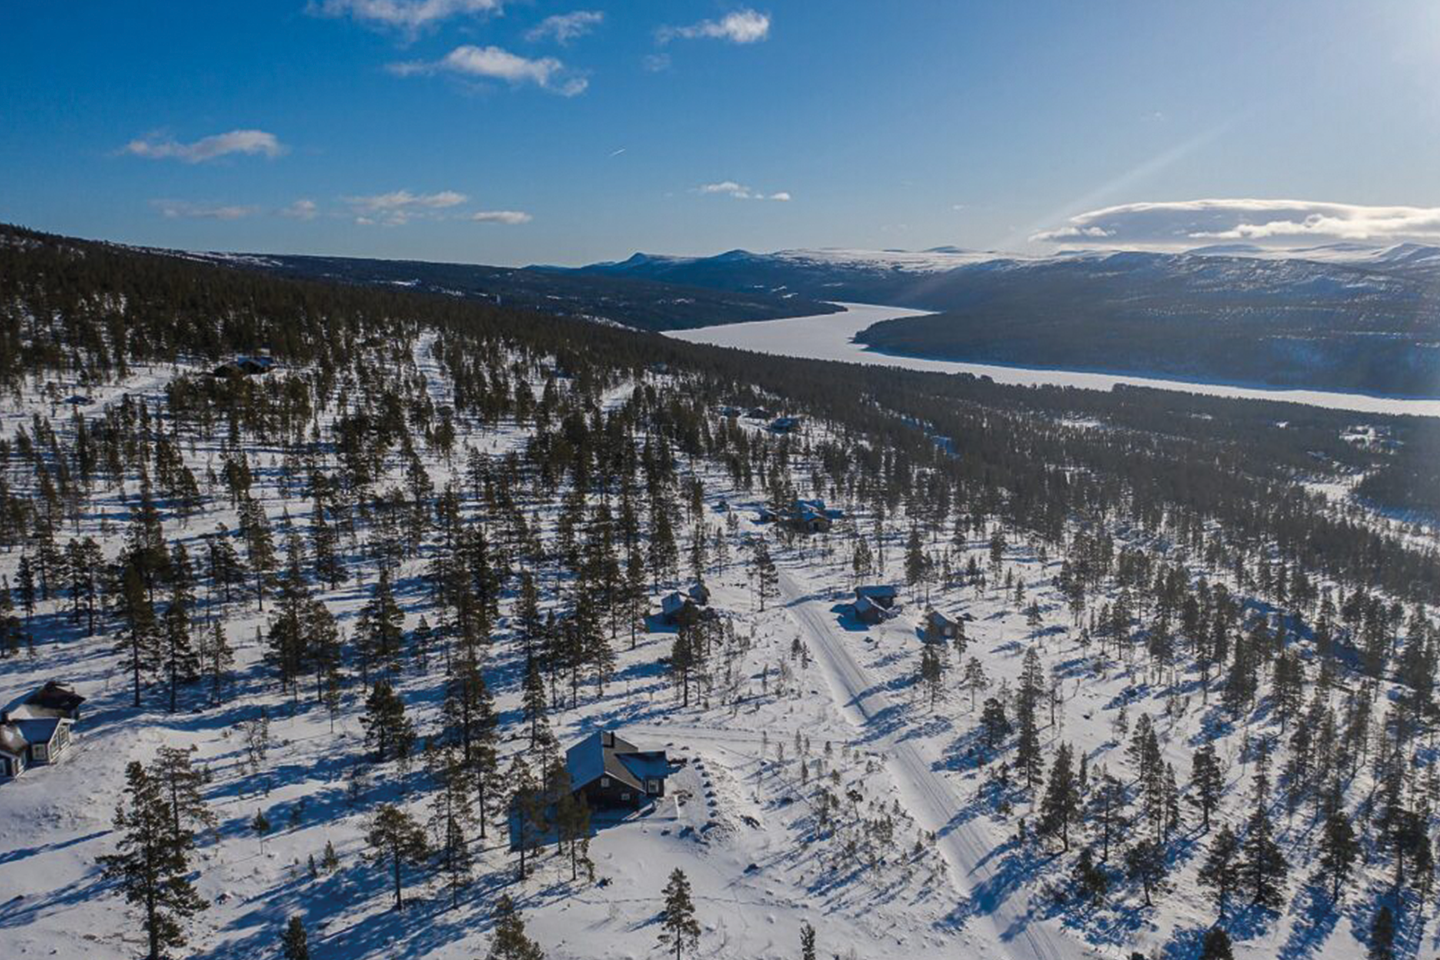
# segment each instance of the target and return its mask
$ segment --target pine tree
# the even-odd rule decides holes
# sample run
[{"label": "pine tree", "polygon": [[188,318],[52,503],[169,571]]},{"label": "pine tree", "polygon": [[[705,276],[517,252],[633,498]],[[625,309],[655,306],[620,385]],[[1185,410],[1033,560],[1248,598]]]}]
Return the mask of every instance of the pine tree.
[{"label": "pine tree", "polygon": [[527,853],[536,846],[537,828],[543,819],[544,798],[534,774],[522,753],[517,751],[514,755],[506,775],[506,781],[511,785],[510,816],[514,825],[515,847],[519,853],[519,879],[523,881],[527,876]]},{"label": "pine tree", "polygon": [[1103,903],[1109,888],[1110,879],[1106,871],[1096,864],[1091,847],[1085,847],[1081,851],[1071,875],[1076,889],[1083,902],[1093,907],[1098,907]]},{"label": "pine tree", "polygon": [[117,645],[117,650],[128,659],[132,682],[133,706],[139,709],[141,702],[142,676],[153,668],[157,655],[158,642],[156,617],[141,567],[133,554],[122,558],[117,595],[117,606],[126,626]]},{"label": "pine tree", "polygon": [[429,854],[423,830],[406,812],[393,804],[381,804],[368,826],[366,838],[367,845],[366,860],[383,869],[388,864],[393,878],[396,910],[403,910],[403,893],[402,872],[405,866],[421,867]]},{"label": "pine tree", "polygon": [[160,960],[166,950],[186,945],[183,922],[207,906],[188,880],[193,837],[186,830],[174,831],[171,813],[158,784],[137,760],[128,764],[125,799],[117,809],[113,823],[120,834],[116,852],[97,858],[106,878],[116,880],[128,902],[140,905],[144,911],[143,927],[148,937],[148,960]]},{"label": "pine tree", "polygon": [[195,679],[199,672],[199,660],[194,651],[190,636],[191,608],[194,602],[193,589],[193,572],[183,543],[176,543],[169,562],[172,591],[163,619],[162,639],[165,670],[168,677],[169,693],[169,712],[173,713],[177,708],[178,689],[180,684]]},{"label": "pine tree", "polygon": [[1168,873],[1168,866],[1165,849],[1159,842],[1153,839],[1145,839],[1126,850],[1126,869],[1131,879],[1140,882],[1144,895],[1144,902],[1147,907],[1152,906],[1152,894],[1162,886]]},{"label": "pine tree", "polygon": [[391,758],[392,754],[398,758],[408,757],[415,736],[413,726],[405,714],[403,702],[386,681],[377,682],[365,703],[365,712],[360,721],[366,732],[365,740],[367,748],[374,749],[376,762],[384,762]]},{"label": "pine tree", "polygon": [[392,674],[399,669],[403,640],[403,615],[394,598],[388,569],[382,568],[372,597],[362,612],[362,622],[368,633],[366,640],[370,654]]},{"label": "pine tree", "polygon": [[1223,928],[1216,926],[1209,929],[1203,939],[1199,960],[1234,960],[1230,937]]},{"label": "pine tree", "polygon": [[281,943],[283,960],[310,960],[307,935],[300,915],[293,915],[290,919],[282,936]]},{"label": "pine tree", "polygon": [[1018,732],[1016,747],[1015,766],[1025,781],[1027,789],[1033,791],[1043,772],[1043,762],[1038,729],[1037,710],[1043,688],[1043,674],[1036,648],[1032,647],[1026,651],[1018,690],[1016,708]]},{"label": "pine tree", "polygon": [[998,745],[1012,731],[1012,726],[1005,712],[1004,705],[998,698],[988,698],[985,702],[981,714],[980,723],[984,731],[984,736],[987,749],[993,751]]},{"label": "pine tree", "polygon": [[531,749],[539,742],[541,728],[546,722],[547,707],[544,683],[536,657],[527,659],[522,691],[522,704],[523,716],[529,727]]},{"label": "pine tree", "polygon": [[1072,759],[1072,750],[1069,744],[1062,744],[1057,751],[1041,806],[1041,812],[1037,830],[1043,836],[1060,836],[1063,852],[1069,852],[1069,827],[1078,817],[1079,797],[1075,782]]},{"label": "pine tree", "polygon": [[779,575],[765,540],[757,537],[754,541],[754,572],[759,608],[763,612],[767,599],[779,595]]},{"label": "pine tree", "polygon": [[1273,836],[1273,827],[1267,808],[1262,803],[1257,806],[1250,819],[1242,848],[1244,854],[1241,865],[1241,874],[1252,895],[1252,904],[1276,911],[1283,903],[1283,884],[1289,866]]},{"label": "pine tree", "polygon": [[1320,841],[1320,857],[1319,861],[1321,876],[1329,879],[1331,903],[1336,903],[1351,873],[1356,858],[1360,851],[1355,832],[1343,808],[1336,804],[1325,818]]},{"label": "pine tree", "polygon": [[801,960],[816,960],[816,932],[811,923],[807,922],[802,925],[801,932]]},{"label": "pine tree", "polygon": [[926,689],[931,709],[935,707],[943,690],[943,683],[946,664],[946,645],[942,642],[922,644],[920,665],[917,679]]},{"label": "pine tree", "polygon": [[671,873],[663,895],[665,902],[662,912],[659,945],[673,951],[676,960],[681,960],[684,951],[697,947],[701,930],[696,916],[688,878],[678,866]]},{"label": "pine tree", "polygon": [[1196,750],[1192,763],[1190,786],[1190,801],[1199,808],[1202,814],[1204,830],[1208,832],[1213,812],[1217,809],[1224,789],[1224,778],[1215,749],[1213,741],[1207,741]]},{"label": "pine tree", "polygon": [[1102,767],[1095,792],[1090,801],[1090,814],[1098,823],[1101,836],[1102,850],[1101,863],[1108,863],[1111,845],[1124,835],[1127,821],[1127,795],[1124,785]]},{"label": "pine tree", "polygon": [[1389,905],[1381,907],[1375,916],[1370,930],[1367,960],[1394,960],[1395,918]]},{"label": "pine tree", "polygon": [[494,931],[487,960],[544,960],[543,949],[526,934],[523,921],[508,894],[502,894],[495,906],[493,915]]},{"label": "pine tree", "polygon": [[470,781],[461,750],[453,744],[445,744],[432,752],[426,751],[433,761],[433,773],[439,787],[431,798],[430,831],[435,840],[434,851],[438,868],[450,892],[452,908],[458,905],[460,892],[469,883],[473,866],[467,833],[474,820],[474,812],[470,797]]},{"label": "pine tree", "polygon": [[234,665],[234,653],[229,644],[223,623],[217,619],[211,625],[210,629],[202,632],[198,653],[203,673],[210,683],[210,698],[218,703],[221,699],[221,693]]},{"label": "pine tree", "polygon": [[195,769],[190,762],[190,752],[181,748],[160,746],[150,771],[154,781],[159,787],[170,810],[173,833],[179,835],[206,827],[214,828],[217,819],[204,800],[203,790],[206,780],[205,771]]},{"label": "pine tree", "polygon": [[555,825],[559,842],[568,848],[572,870],[572,881],[578,879],[579,865],[583,862],[589,865],[588,851],[591,826],[591,813],[584,797],[571,789],[568,772],[562,764],[560,769],[564,774],[564,783],[560,785],[559,798],[555,803]]},{"label": "pine tree", "polygon": [[1224,921],[1229,895],[1237,888],[1241,880],[1240,865],[1237,858],[1240,850],[1239,840],[1228,824],[1224,824],[1211,843],[1207,856],[1197,875],[1198,882],[1211,889],[1215,897],[1218,916]]}]

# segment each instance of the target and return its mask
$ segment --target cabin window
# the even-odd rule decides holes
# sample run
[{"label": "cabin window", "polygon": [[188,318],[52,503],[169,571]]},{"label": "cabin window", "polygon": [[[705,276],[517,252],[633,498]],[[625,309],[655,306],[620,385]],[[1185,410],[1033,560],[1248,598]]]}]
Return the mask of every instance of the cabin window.
[{"label": "cabin window", "polygon": [[600,787],[610,787],[610,778],[602,776],[600,780]]},{"label": "cabin window", "polygon": [[33,747],[36,761],[43,761],[47,759],[48,755],[47,746],[38,744]]},{"label": "cabin window", "polygon": [[657,779],[650,779],[647,790],[650,794],[659,794],[661,791],[661,782]]},{"label": "cabin window", "polygon": [[621,794],[621,799],[625,801],[629,801],[631,799],[631,795],[628,791]]}]

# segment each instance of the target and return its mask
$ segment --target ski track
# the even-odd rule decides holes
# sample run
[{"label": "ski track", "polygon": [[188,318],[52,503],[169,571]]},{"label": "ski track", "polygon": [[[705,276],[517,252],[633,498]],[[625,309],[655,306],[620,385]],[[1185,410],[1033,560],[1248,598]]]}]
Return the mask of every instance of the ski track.
[{"label": "ski track", "polygon": [[[1074,953],[1077,947],[1057,932],[1026,916],[1004,890],[995,901],[977,901],[973,891],[994,879],[988,863],[993,843],[974,818],[952,826],[953,815],[964,806],[954,789],[912,745],[899,739],[896,733],[876,730],[871,743],[884,758],[902,792],[907,795],[911,812],[925,828],[937,834],[939,849],[950,865],[952,878],[962,901],[958,916],[982,915],[991,921],[1004,956],[1034,960],[1053,960]],[[780,571],[779,584],[789,615],[801,627],[830,683],[842,711],[860,728],[876,727],[877,719],[896,709],[880,687],[854,659],[830,623],[828,611],[820,609],[812,591],[805,590],[788,572]]]}]

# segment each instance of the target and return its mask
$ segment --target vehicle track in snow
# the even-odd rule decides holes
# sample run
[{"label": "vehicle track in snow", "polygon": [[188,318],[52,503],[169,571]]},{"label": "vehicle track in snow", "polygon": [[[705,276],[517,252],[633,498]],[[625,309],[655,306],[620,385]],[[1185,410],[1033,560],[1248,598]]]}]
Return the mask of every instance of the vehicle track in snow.
[{"label": "vehicle track in snow", "polygon": [[949,864],[954,887],[964,902],[956,915],[989,919],[1000,956],[1020,960],[1056,960],[1093,954],[1092,950],[1027,916],[1028,906],[1015,891],[1001,891],[997,897],[976,901],[977,888],[996,889],[992,839],[975,819],[953,822],[964,804],[952,785],[911,744],[900,739],[904,727],[886,729],[884,718],[898,711],[877,683],[855,660],[837,630],[824,601],[805,588],[789,573],[781,570],[778,582],[788,615],[797,623],[827,677],[841,711],[857,726],[871,735],[870,743],[883,757],[919,824],[936,833],[938,848]]}]

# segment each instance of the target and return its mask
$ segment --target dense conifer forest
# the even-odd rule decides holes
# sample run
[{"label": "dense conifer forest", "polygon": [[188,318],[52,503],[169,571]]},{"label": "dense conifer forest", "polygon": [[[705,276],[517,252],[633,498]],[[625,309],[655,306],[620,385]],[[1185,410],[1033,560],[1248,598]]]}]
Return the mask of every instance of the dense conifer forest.
[{"label": "dense conifer forest", "polygon": [[[5,227],[0,233],[0,677],[9,698],[52,678],[80,681],[89,700],[71,758],[0,785],[11,826],[0,862],[42,878],[0,926],[59,937],[77,902],[123,897],[102,951],[216,957],[421,956],[756,956],[761,947],[732,904],[781,913],[769,955],[909,956],[1009,946],[1051,957],[1062,943],[1221,957],[1232,942],[1286,955],[1414,955],[1435,937],[1436,669],[1440,655],[1435,422],[1153,391],[1005,387],[982,379],[742,354],[604,324],[439,294],[306,280]],[[684,757],[665,822],[607,824],[573,791],[564,749],[592,731],[630,725]],[[873,581],[900,584],[907,616],[943,609],[959,624],[953,638],[923,643],[914,617],[866,628],[849,609],[851,588]],[[714,614],[656,618],[665,595],[702,584]],[[795,521],[798,500],[824,499],[824,533]],[[603,932],[587,945],[561,920],[570,909]]]}]

